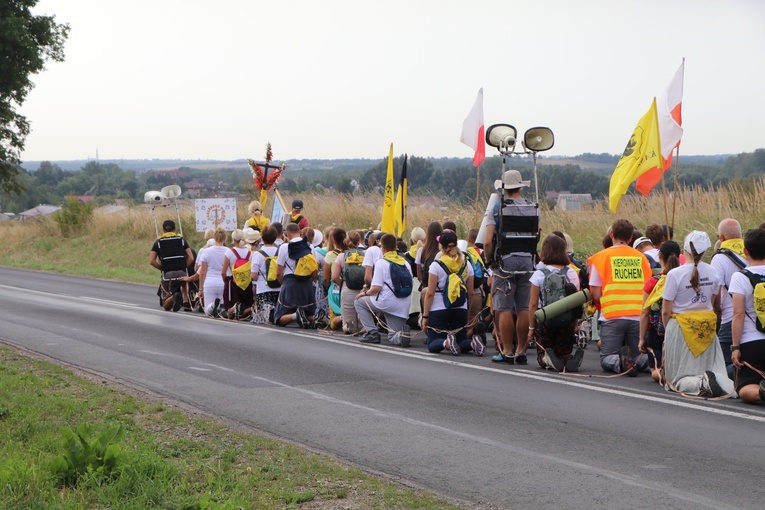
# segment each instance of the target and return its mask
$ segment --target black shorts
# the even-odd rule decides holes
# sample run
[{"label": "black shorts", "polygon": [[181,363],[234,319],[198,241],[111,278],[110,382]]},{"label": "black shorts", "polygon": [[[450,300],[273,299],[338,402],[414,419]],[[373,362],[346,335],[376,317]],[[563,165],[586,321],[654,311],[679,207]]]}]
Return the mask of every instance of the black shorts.
[{"label": "black shorts", "polygon": [[[742,363],[747,362],[760,371],[765,371],[765,339],[740,344],[741,358]],[[753,384],[758,384],[764,378],[753,370],[745,366],[738,370],[736,378],[736,390],[738,391],[745,386]]]}]

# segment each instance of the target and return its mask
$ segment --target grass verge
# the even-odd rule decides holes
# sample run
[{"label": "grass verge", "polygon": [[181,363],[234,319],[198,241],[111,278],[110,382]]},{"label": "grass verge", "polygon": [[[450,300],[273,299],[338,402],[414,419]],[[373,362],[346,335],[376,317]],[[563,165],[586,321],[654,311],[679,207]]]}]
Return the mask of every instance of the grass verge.
[{"label": "grass verge", "polygon": [[[174,510],[302,508],[309,509],[358,508],[408,508],[427,509],[456,508],[423,491],[406,488],[340,464],[327,457],[310,453],[296,446],[233,430],[219,420],[187,412],[171,404],[145,401],[124,391],[88,380],[52,363],[35,359],[5,346],[0,347],[0,508],[27,509],[79,509],[86,508],[139,509],[158,508]],[[83,473],[75,484],[61,485],[50,467],[52,461],[65,448],[61,427],[75,429],[80,423],[89,423],[97,433],[121,424],[128,432],[119,444],[123,453],[117,465],[116,476],[106,480],[93,473]]]}]

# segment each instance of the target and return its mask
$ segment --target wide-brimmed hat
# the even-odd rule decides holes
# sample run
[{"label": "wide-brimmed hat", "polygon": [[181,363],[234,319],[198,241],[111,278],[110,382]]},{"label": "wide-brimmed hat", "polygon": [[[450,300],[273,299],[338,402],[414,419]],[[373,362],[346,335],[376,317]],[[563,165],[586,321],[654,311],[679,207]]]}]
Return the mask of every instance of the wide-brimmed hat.
[{"label": "wide-brimmed hat", "polygon": [[520,172],[516,170],[509,170],[504,172],[501,180],[496,180],[494,184],[495,189],[516,189],[530,186],[530,181],[523,181]]},{"label": "wide-brimmed hat", "polygon": [[694,230],[687,235],[684,242],[684,250],[692,254],[695,249],[696,254],[701,254],[711,247],[711,242],[707,233],[702,231],[698,231]]},{"label": "wide-brimmed hat", "polygon": [[257,230],[248,227],[243,229],[244,237],[245,242],[252,245],[259,243],[261,239],[261,233]]}]

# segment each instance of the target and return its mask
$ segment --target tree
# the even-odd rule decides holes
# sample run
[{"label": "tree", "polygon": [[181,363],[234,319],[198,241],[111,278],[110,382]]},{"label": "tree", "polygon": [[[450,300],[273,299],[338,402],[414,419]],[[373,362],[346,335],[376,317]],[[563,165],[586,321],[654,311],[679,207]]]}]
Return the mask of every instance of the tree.
[{"label": "tree", "polygon": [[69,24],[56,24],[54,16],[33,15],[30,10],[39,0],[6,0],[0,3],[0,187],[7,193],[18,193],[23,189],[19,167],[20,159],[30,127],[26,117],[17,113],[16,108],[22,105],[33,86],[30,76],[42,71],[47,60],[60,62],[64,60],[63,46],[69,31]]}]

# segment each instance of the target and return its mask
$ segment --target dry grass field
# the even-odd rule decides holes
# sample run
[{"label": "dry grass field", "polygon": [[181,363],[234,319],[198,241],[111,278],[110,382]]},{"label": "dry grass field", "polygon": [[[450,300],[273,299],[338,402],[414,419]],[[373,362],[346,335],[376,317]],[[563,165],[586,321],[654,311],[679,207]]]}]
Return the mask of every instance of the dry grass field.
[{"label": "dry grass field", "polygon": [[[92,223],[78,235],[63,237],[52,217],[0,223],[0,265],[12,266],[136,282],[155,283],[157,272],[148,265],[148,253],[155,237],[153,218],[149,209],[143,206],[136,206],[119,213],[96,212]],[[681,241],[689,230],[705,230],[714,240],[717,225],[722,218],[733,217],[740,221],[744,230],[758,226],[765,218],[765,178],[745,187],[733,185],[713,191],[705,191],[699,188],[682,190],[677,194],[674,224],[677,241]],[[612,214],[604,203],[597,203],[593,209],[584,211],[542,211],[542,233],[560,230],[569,233],[574,240],[577,256],[586,257],[598,250],[607,228],[615,218],[627,218],[642,231],[648,223],[665,223],[665,204],[660,193],[647,197],[631,197],[623,200],[617,215]],[[346,228],[375,228],[381,219],[382,197],[377,195],[344,195],[328,192],[299,195],[305,205],[304,211],[313,227],[342,226]],[[425,228],[430,221],[454,220],[457,224],[460,236],[464,238],[470,228],[477,227],[483,211],[476,211],[474,207],[453,203],[412,197],[408,209],[408,232],[417,225]],[[194,231],[194,212],[190,204],[185,204],[182,213],[184,232],[191,245],[197,248],[202,245],[202,234]],[[239,201],[239,223],[246,220],[246,201]],[[159,222],[175,212],[169,208],[158,211]],[[666,203],[671,224],[672,197]],[[283,196],[287,203],[297,197]]]}]

